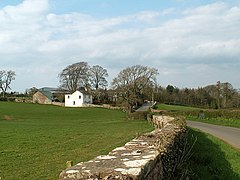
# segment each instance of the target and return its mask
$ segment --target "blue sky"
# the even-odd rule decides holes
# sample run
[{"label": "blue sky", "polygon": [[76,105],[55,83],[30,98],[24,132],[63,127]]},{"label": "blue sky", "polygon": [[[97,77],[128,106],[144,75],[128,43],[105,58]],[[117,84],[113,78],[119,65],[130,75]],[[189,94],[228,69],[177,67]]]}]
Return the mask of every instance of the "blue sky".
[{"label": "blue sky", "polygon": [[[152,1],[146,0],[49,0],[50,8],[51,11],[58,14],[64,13],[79,12],[88,14],[93,16],[102,17],[108,17],[124,15],[135,13],[148,10],[155,11],[159,11],[163,10],[167,8],[175,8],[179,9],[195,7],[202,5],[206,5],[211,3],[220,2],[215,0],[150,0]],[[0,7],[2,8],[9,5],[16,5],[20,4],[23,0],[0,0]],[[225,1],[229,4],[236,4],[237,1],[233,0]]]},{"label": "blue sky", "polygon": [[197,87],[215,83],[218,81],[229,82],[236,88],[240,88],[240,0],[223,1],[205,0],[200,1],[194,0],[120,0],[44,0],[0,0],[0,70],[14,70],[17,75],[11,89],[23,92],[29,87],[58,86],[58,73],[68,65],[80,61],[86,61],[91,65],[99,64],[108,70],[110,75],[109,82],[125,67],[139,64],[157,68],[159,72],[158,83],[163,86],[170,84],[180,87]]}]

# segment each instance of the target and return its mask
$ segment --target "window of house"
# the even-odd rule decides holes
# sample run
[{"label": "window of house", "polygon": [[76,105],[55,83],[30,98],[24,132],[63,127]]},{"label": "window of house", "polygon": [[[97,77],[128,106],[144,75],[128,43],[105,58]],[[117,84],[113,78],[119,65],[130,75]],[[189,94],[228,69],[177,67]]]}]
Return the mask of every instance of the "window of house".
[{"label": "window of house", "polygon": [[70,99],[70,96],[68,96],[68,99]]},{"label": "window of house", "polygon": [[79,99],[81,99],[81,95],[79,95]]},{"label": "window of house", "polygon": [[75,105],[75,101],[73,101],[73,105]]}]

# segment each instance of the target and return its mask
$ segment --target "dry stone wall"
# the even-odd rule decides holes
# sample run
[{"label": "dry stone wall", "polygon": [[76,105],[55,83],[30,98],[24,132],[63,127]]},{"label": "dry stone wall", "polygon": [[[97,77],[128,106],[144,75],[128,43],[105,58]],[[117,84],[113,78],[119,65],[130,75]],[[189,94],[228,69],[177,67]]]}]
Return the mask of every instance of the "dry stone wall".
[{"label": "dry stone wall", "polygon": [[165,179],[165,177],[169,177],[174,176],[174,169],[176,169],[176,163],[178,163],[179,156],[181,155],[181,142],[185,137],[185,129],[181,126],[176,123],[172,123],[174,118],[166,116],[162,116],[158,118],[155,118],[154,123],[163,124],[163,126],[156,126],[157,128],[150,133],[145,134],[125,144],[124,146],[116,148],[107,155],[99,156],[94,159],[87,162],[80,163],[65,170],[60,174],[60,180],[80,180],[89,179],[95,180],[102,179],[108,180],[106,179],[133,180],[139,179],[146,180],[152,180]]}]

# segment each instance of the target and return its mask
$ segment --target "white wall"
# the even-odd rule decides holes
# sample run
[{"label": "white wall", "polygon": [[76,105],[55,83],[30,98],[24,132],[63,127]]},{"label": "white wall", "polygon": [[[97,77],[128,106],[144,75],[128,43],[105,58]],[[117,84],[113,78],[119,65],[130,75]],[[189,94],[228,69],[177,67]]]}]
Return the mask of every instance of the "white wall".
[{"label": "white wall", "polygon": [[69,94],[65,95],[65,106],[68,107],[82,107],[84,103],[85,104],[92,104],[92,97],[91,95],[87,95],[80,92],[81,91],[77,91],[72,94]]},{"label": "white wall", "polygon": [[81,92],[77,91],[72,94],[69,94],[65,95],[65,106],[68,107],[81,107],[83,104],[83,94]]}]

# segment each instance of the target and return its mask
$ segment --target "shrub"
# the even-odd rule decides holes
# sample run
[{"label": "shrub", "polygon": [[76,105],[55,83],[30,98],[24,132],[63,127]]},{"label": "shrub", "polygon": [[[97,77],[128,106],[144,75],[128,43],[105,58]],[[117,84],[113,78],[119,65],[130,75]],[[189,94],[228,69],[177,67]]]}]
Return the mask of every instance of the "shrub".
[{"label": "shrub", "polygon": [[7,101],[7,98],[0,97],[0,101]]},{"label": "shrub", "polygon": [[128,119],[131,120],[147,120],[148,114],[148,112],[144,111],[135,111],[137,112],[129,113],[128,115]]},{"label": "shrub", "polygon": [[11,102],[15,102],[15,99],[17,99],[13,97],[9,97],[8,96],[7,101]]}]

